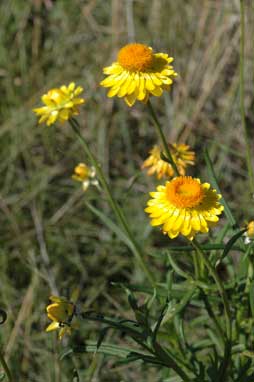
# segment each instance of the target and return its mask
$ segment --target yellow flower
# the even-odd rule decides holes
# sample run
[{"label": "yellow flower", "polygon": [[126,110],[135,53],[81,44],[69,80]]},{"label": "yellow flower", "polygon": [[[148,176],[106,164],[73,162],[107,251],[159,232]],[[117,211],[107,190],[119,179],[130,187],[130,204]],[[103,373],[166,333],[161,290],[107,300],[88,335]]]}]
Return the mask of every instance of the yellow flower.
[{"label": "yellow flower", "polygon": [[83,90],[83,88],[79,86],[75,88],[75,83],[73,82],[66,86],[64,85],[59,88],[50,89],[47,94],[45,94],[41,97],[42,101],[46,106],[41,107],[33,109],[34,112],[39,116],[40,116],[39,123],[40,124],[44,122],[49,126],[57,121],[63,123],[69,119],[74,115],[79,115],[78,105],[82,104],[86,101],[82,98],[77,97]]},{"label": "yellow flower", "polygon": [[[149,167],[147,174],[150,175],[157,174],[157,179],[161,179],[163,177],[174,177],[174,171],[171,165],[167,162],[161,159],[161,153],[162,151],[160,147],[156,145],[149,153],[149,157],[145,160],[142,166],[143,169]],[[195,155],[194,151],[189,151],[189,146],[184,144],[180,144],[174,143],[173,145],[169,144],[170,151],[173,159],[177,167],[180,174],[185,176],[185,170],[188,165],[194,165]]]},{"label": "yellow flower", "polygon": [[96,178],[95,180],[96,172],[94,167],[89,167],[85,164],[83,163],[79,163],[74,169],[74,173],[71,178],[77,181],[82,182],[82,187],[85,192],[91,183],[93,185],[98,186],[98,182]]},{"label": "yellow flower", "polygon": [[100,83],[102,86],[111,88],[108,93],[108,97],[118,96],[119,98],[123,97],[128,106],[131,106],[138,100],[146,103],[150,95],[161,96],[164,90],[168,90],[173,81],[172,78],[178,76],[170,64],[173,60],[173,58],[164,53],[154,53],[151,47],[138,43],[133,43],[125,46],[118,53],[117,61],[112,63],[112,65],[103,69],[104,74],[109,76]]},{"label": "yellow flower", "polygon": [[152,199],[148,200],[146,211],[150,216],[152,226],[162,225],[163,233],[167,234],[172,239],[181,234],[191,241],[198,232],[207,233],[209,228],[216,224],[219,219],[217,215],[221,214],[224,208],[219,202],[221,195],[217,194],[215,189],[210,189],[210,184],[206,183],[201,184],[199,179],[190,177],[181,176],[166,182],[165,186],[159,185],[156,192],[151,192]]},{"label": "yellow flower", "polygon": [[55,296],[50,296],[49,300],[53,302],[49,305],[48,305],[46,309],[48,317],[52,322],[46,329],[47,332],[54,330],[59,330],[59,339],[62,339],[65,334],[71,334],[71,329],[73,328],[72,321],[75,314],[75,304],[67,299]]}]

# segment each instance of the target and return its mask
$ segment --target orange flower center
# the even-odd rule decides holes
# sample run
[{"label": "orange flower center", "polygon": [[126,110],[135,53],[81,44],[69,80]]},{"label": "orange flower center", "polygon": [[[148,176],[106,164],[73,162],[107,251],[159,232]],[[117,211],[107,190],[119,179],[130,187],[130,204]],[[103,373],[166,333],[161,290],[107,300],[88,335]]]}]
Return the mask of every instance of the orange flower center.
[{"label": "orange flower center", "polygon": [[167,197],[168,201],[174,205],[179,208],[191,208],[196,206],[200,204],[204,197],[204,192],[198,180],[194,179],[190,177],[181,176],[174,179],[170,182],[167,183],[166,188]]},{"label": "orange flower center", "polygon": [[125,46],[119,51],[118,56],[118,61],[122,67],[129,71],[145,71],[150,68],[153,60],[153,56],[152,49],[145,45],[137,43],[133,43],[135,44],[129,44]]}]

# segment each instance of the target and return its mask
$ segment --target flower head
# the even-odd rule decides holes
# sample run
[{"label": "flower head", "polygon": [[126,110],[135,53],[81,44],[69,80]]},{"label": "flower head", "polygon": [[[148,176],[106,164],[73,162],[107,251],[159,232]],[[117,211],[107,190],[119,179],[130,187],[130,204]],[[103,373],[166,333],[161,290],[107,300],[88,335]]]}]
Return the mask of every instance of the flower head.
[{"label": "flower head", "polygon": [[[143,162],[142,168],[149,168],[147,172],[148,175],[152,175],[156,173],[157,175],[157,179],[161,179],[163,177],[174,177],[174,171],[171,165],[167,162],[161,159],[161,155],[162,151],[160,147],[156,145],[152,149],[149,153],[149,157]],[[194,151],[189,151],[189,146],[184,144],[180,144],[174,143],[173,145],[169,144],[169,148],[171,152],[172,158],[177,166],[178,170],[181,175],[185,175],[185,170],[188,165],[194,165],[195,155]]]},{"label": "flower head", "polygon": [[245,238],[244,242],[246,243],[244,244],[248,244],[251,243],[254,239],[254,221],[250,221],[247,225],[247,230],[244,234]]},{"label": "flower head", "polygon": [[65,334],[71,334],[71,329],[75,327],[72,325],[72,321],[75,314],[75,304],[72,302],[64,298],[55,296],[50,296],[49,300],[53,302],[48,305],[46,309],[48,317],[52,322],[46,329],[47,332],[54,330],[59,330],[59,339],[62,339]]},{"label": "flower head", "polygon": [[209,228],[216,224],[219,219],[218,217],[222,212],[224,208],[219,202],[221,195],[217,194],[216,190],[210,188],[210,184],[206,183],[201,184],[199,179],[185,176],[181,176],[166,182],[165,186],[159,185],[156,192],[151,192],[152,199],[148,200],[146,211],[150,216],[152,226],[162,225],[162,231],[172,239],[181,234],[191,240],[193,239],[196,233],[200,232],[204,233],[209,231]]},{"label": "flower head", "polygon": [[77,181],[82,182],[82,186],[84,191],[86,191],[90,184],[90,183],[94,185],[98,186],[98,182],[96,178],[95,180],[96,174],[96,172],[94,167],[89,167],[85,164],[83,163],[79,163],[74,169],[74,173],[71,178]]},{"label": "flower head", "polygon": [[45,94],[41,97],[42,101],[46,106],[41,107],[33,109],[34,112],[39,116],[40,116],[39,123],[40,124],[44,122],[49,126],[56,122],[57,120],[63,123],[69,119],[74,115],[79,115],[78,105],[82,104],[86,101],[82,98],[77,97],[83,90],[83,88],[79,86],[75,88],[75,83],[73,82],[66,86],[64,85],[59,88],[54,88],[50,90]]},{"label": "flower head", "polygon": [[254,239],[254,221],[250,221],[247,226],[247,232],[246,232],[248,237],[252,239]]},{"label": "flower head", "polygon": [[172,78],[178,76],[171,65],[173,58],[164,53],[154,53],[151,47],[138,43],[133,43],[125,46],[118,52],[117,61],[112,63],[112,65],[103,69],[104,73],[109,76],[100,83],[102,87],[109,87],[108,97],[118,96],[119,98],[123,97],[128,106],[132,106],[138,100],[146,103],[150,95],[161,96],[164,90],[168,90],[170,86],[173,82]]}]

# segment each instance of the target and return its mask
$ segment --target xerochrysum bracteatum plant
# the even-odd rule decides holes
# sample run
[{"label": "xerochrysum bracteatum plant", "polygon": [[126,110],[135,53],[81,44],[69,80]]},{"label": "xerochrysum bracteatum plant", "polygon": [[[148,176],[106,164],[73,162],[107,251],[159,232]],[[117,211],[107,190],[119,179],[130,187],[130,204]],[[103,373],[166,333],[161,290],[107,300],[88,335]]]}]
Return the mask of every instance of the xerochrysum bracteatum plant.
[{"label": "xerochrysum bracteatum plant", "polygon": [[[75,167],[73,179],[82,183],[83,190],[87,190],[89,184],[94,184],[98,201],[107,199],[112,211],[112,218],[97,206],[86,202],[86,206],[127,246],[132,254],[135,266],[140,268],[143,274],[143,284],[121,283],[112,286],[126,294],[132,313],[128,318],[119,316],[117,310],[113,316],[104,311],[87,310],[81,305],[84,291],[80,290],[80,298],[52,296],[46,312],[50,321],[46,331],[57,330],[60,339],[69,335],[69,348],[63,352],[62,358],[77,352],[99,352],[116,357],[118,363],[126,364],[138,361],[158,370],[158,381],[213,381],[220,382],[233,381],[246,382],[254,380],[254,281],[253,277],[254,235],[253,220],[248,223],[237,222],[220,188],[208,148],[204,148],[203,154],[207,169],[207,179],[188,175],[189,165],[195,165],[195,153],[186,142],[169,142],[151,100],[152,96],[159,97],[170,90],[177,75],[172,65],[173,58],[165,53],[155,53],[152,48],[142,44],[136,43],[125,46],[120,50],[114,63],[103,70],[107,77],[102,80],[101,86],[109,88],[108,97],[123,98],[129,107],[136,107],[136,102],[141,101],[151,120],[158,135],[158,140],[141,167],[147,170],[149,175],[155,175],[157,185],[147,191],[147,205],[141,206],[149,216],[144,213],[144,225],[149,221],[156,231],[160,230],[163,246],[147,253],[141,240],[136,237],[135,228],[127,219],[123,208],[117,200],[97,158],[86,139],[86,133],[81,130],[77,117],[84,99],[80,98],[83,89],[73,83],[50,90],[41,98],[45,106],[33,110],[39,115],[39,124],[69,123],[74,133],[73,139],[78,139],[81,148],[80,163]],[[79,324],[87,321],[100,323],[97,341],[77,341],[80,331]],[[110,343],[106,340],[108,329],[125,333],[126,347],[120,342]],[[156,264],[160,263],[160,276]]]}]

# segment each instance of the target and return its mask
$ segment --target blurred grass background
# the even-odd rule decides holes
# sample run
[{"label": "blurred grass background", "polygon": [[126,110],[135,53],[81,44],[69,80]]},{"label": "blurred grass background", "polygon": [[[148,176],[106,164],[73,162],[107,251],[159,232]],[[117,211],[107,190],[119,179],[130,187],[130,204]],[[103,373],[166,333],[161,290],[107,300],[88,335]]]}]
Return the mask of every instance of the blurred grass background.
[{"label": "blurred grass background", "polygon": [[[136,237],[149,250],[165,247],[171,243],[156,230],[151,230],[148,219],[143,211],[149,193],[157,183],[140,171],[140,166],[152,145],[157,142],[146,108],[140,103],[129,109],[122,100],[106,99],[106,90],[99,87],[103,68],[114,60],[119,47],[131,41],[141,42],[152,46],[155,51],[167,52],[175,58],[174,66],[179,76],[170,93],[153,100],[169,140],[189,143],[197,155],[197,165],[190,173],[208,180],[201,150],[209,147],[222,190],[240,223],[253,217],[254,209],[249,193],[246,167],[244,156],[245,151],[239,109],[239,54],[240,16],[238,0],[86,0],[11,0],[0,3],[0,78],[1,88],[0,121],[0,188],[0,307],[8,311],[8,320],[0,331],[0,339],[17,382],[72,381],[73,368],[78,367],[81,381],[116,382],[137,380],[151,382],[167,381],[156,369],[133,365],[115,367],[113,361],[97,356],[83,355],[59,362],[59,351],[69,343],[59,344],[54,335],[43,332],[48,322],[44,311],[51,293],[66,295],[78,285],[81,289],[81,300],[88,309],[98,309],[104,313],[131,316],[123,293],[109,284],[113,281],[144,281],[131,253],[86,207],[85,201],[89,201],[112,217],[109,207],[92,187],[84,196],[80,187],[70,179],[74,166],[86,159],[68,124],[62,126],[38,127],[31,109],[40,104],[40,96],[50,88],[74,81],[85,88],[86,103],[79,118],[83,133],[102,163],[116,197],[124,208]],[[245,2],[246,14],[245,84],[246,96],[245,100],[247,123],[252,130],[254,121],[254,43],[254,3],[250,0]],[[94,326],[86,322],[74,340],[96,339],[97,333]],[[166,269],[163,259],[154,261],[148,259],[158,281],[165,281]],[[126,343],[118,334],[109,333],[107,340]]]}]

